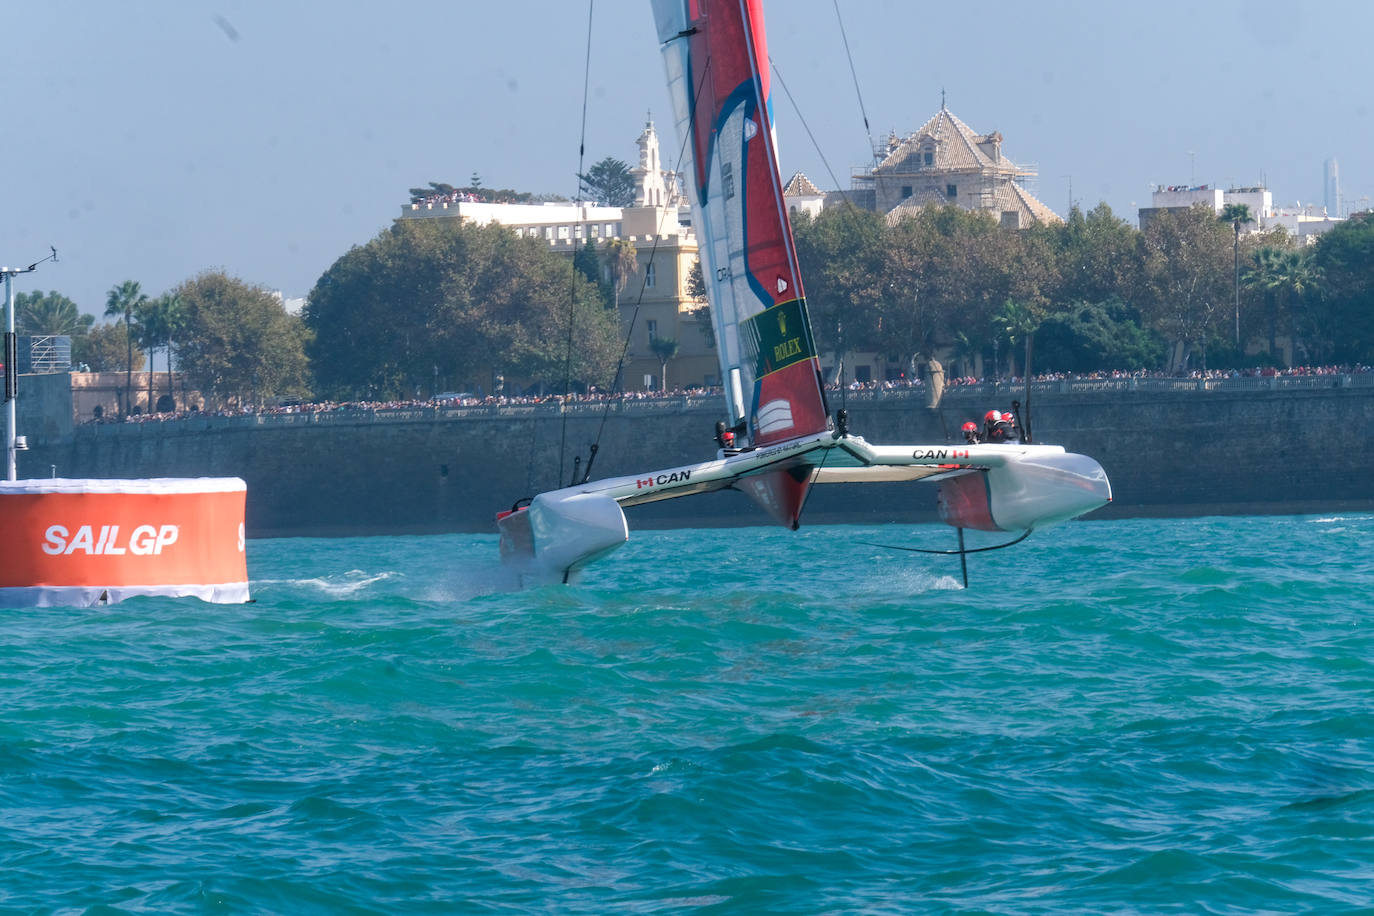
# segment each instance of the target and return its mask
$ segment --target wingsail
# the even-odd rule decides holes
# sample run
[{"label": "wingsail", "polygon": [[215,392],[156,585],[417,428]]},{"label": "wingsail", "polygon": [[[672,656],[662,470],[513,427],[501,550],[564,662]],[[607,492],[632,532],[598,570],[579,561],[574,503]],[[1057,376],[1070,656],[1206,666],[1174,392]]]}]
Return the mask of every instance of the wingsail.
[{"label": "wingsail", "polygon": [[[830,423],[784,198],[771,115],[770,76],[761,5],[757,0],[706,3],[699,0],[654,0],[653,4],[677,129],[690,158],[681,168],[692,205],[705,282],[714,322],[730,426],[741,433],[739,444],[763,447],[825,431]],[[782,471],[745,480],[741,487],[785,525],[796,526],[810,481]]]},{"label": "wingsail", "polygon": [[623,507],[727,488],[742,490],[781,524],[796,528],[812,484],[938,480],[940,515],[951,526],[1023,532],[1081,515],[1111,500],[1110,482],[1096,460],[1047,445],[873,445],[829,417],[777,160],[761,0],[652,0],[679,137],[684,137],[688,161],[682,164],[715,329],[731,442],[724,441],[714,460],[647,473],[583,483],[535,496],[529,503],[499,515],[502,557],[535,579],[561,581],[629,539]]}]

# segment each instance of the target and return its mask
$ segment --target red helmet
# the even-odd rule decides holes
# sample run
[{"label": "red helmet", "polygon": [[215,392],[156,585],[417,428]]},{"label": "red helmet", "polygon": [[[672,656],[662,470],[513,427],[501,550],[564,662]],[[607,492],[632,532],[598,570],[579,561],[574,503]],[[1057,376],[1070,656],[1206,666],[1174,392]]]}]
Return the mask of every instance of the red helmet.
[{"label": "red helmet", "polygon": [[965,432],[975,432],[978,428],[976,423],[972,421],[968,421],[963,424],[962,429]]},{"label": "red helmet", "polygon": [[1015,419],[1012,413],[1008,412],[1004,412],[1002,415],[1002,420],[1010,423],[1014,423]]},{"label": "red helmet", "polygon": [[1001,415],[999,411],[995,410],[989,410],[985,416],[985,422],[994,423],[1001,419]]}]

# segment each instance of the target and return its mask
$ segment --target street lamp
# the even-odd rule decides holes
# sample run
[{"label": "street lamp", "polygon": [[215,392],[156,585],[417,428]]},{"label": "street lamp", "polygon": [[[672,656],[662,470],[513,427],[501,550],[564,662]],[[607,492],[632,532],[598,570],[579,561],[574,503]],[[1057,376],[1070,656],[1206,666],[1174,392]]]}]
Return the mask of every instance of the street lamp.
[{"label": "street lamp", "polygon": [[34,271],[41,262],[58,260],[56,250],[52,248],[51,255],[24,268],[0,267],[5,280],[6,319],[4,337],[4,397],[6,420],[6,479],[14,482],[17,478],[16,452],[20,441],[16,435],[17,379],[18,372],[17,359],[17,337],[15,331],[15,305],[12,280],[15,275]]}]

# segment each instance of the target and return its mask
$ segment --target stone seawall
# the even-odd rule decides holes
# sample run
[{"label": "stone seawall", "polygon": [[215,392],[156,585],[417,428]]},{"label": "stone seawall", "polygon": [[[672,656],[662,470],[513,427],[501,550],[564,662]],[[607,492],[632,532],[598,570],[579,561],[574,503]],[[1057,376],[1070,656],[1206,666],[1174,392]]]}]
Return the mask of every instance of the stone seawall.
[{"label": "stone seawall", "polygon": [[[81,426],[62,440],[39,445],[20,456],[20,476],[48,477],[50,465],[67,477],[240,476],[248,482],[248,524],[250,537],[493,531],[493,515],[516,500],[570,479],[573,454],[584,455],[601,429],[593,477],[640,473],[707,459],[714,453],[713,427],[720,414],[713,401],[685,401],[667,408],[637,409],[633,402],[606,415],[585,406],[576,416],[541,410],[398,411],[385,418],[295,415]],[[1326,387],[1224,391],[1075,391],[1034,395],[1033,430],[1039,440],[1098,457],[1112,479],[1116,501],[1096,517],[1374,510],[1374,462],[1356,432],[1374,426],[1374,387]],[[848,402],[851,432],[876,443],[942,443],[959,437],[959,425],[993,407],[1008,408],[1013,394],[973,396],[954,390],[939,411],[926,408],[919,392]],[[934,520],[934,485],[906,484],[816,486],[803,520],[815,523]],[[657,503],[628,511],[631,528],[731,524],[767,524],[766,518],[739,493],[728,492]],[[560,476],[559,452],[567,456]]]}]

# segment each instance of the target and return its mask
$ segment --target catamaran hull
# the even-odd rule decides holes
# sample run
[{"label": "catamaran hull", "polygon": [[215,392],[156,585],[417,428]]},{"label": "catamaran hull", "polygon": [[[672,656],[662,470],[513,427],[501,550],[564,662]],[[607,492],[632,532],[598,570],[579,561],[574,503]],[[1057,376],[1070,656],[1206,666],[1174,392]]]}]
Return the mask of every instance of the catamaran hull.
[{"label": "catamaran hull", "polygon": [[628,540],[628,527],[623,511],[614,499],[599,494],[556,491],[536,496],[528,506],[498,516],[501,555],[504,562],[516,571],[527,584],[567,582],[581,567],[613,551]]},{"label": "catamaran hull", "polygon": [[1109,502],[1112,497],[1109,480],[1098,462],[1086,456],[1070,453],[1022,457],[988,470],[951,477],[940,482],[937,503],[941,519],[950,526],[990,531],[1017,532],[1042,528],[1080,516]]},{"label": "catamaran hull", "polygon": [[868,444],[863,438],[827,432],[766,448],[721,453],[717,460],[648,473],[589,482],[537,495],[528,507],[498,515],[502,558],[528,582],[567,582],[582,567],[616,549],[629,538],[623,507],[728,488],[749,493],[784,525],[795,529],[806,487],[814,484],[930,480],[939,481],[942,518],[952,526],[1016,532],[1041,528],[1084,514],[1111,500],[1110,484],[1099,463],[1088,457],[1065,452],[1061,447],[1033,445],[937,446],[889,446]]}]

